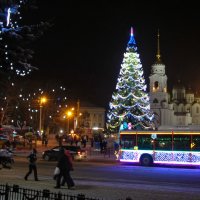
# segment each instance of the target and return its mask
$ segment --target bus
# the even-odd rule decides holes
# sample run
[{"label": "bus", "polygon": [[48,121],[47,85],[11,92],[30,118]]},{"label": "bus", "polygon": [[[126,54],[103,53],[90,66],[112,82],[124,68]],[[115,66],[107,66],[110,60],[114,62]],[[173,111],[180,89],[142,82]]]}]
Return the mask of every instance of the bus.
[{"label": "bus", "polygon": [[154,164],[170,164],[178,165],[176,164],[185,165],[200,165],[200,132],[194,131],[121,131],[119,140],[119,153],[118,158],[120,162],[138,163],[143,166],[151,166]]}]

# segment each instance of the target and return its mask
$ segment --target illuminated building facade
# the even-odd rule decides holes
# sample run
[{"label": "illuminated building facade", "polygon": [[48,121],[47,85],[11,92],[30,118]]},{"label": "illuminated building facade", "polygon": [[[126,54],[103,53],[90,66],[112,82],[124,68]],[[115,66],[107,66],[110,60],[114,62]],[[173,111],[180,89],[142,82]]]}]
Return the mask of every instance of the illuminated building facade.
[{"label": "illuminated building facade", "polygon": [[155,122],[156,128],[161,130],[163,129],[167,129],[175,127],[180,127],[192,129],[199,128],[200,126],[200,98],[194,95],[194,93],[190,90],[186,91],[185,86],[181,85],[180,81],[174,86],[170,95],[167,90],[167,76],[165,73],[165,66],[161,59],[159,39],[160,36],[158,32],[157,49],[156,61],[151,67],[151,73],[149,77],[150,81],[150,93],[149,91],[151,109],[155,115]]}]

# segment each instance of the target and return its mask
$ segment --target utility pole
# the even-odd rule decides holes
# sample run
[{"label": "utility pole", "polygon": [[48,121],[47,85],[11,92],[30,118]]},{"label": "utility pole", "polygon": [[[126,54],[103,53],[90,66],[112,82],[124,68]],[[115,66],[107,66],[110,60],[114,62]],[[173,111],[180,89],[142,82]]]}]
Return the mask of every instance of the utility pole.
[{"label": "utility pole", "polygon": [[77,107],[75,111],[74,122],[74,132],[78,127],[78,122],[79,114],[80,106],[80,102],[78,99],[77,103]]},{"label": "utility pole", "polygon": [[39,118],[39,132],[41,136],[42,132],[42,105],[40,103],[40,110],[39,115],[40,113]]},{"label": "utility pole", "polygon": [[47,101],[46,97],[41,97],[39,100],[40,111],[39,115],[40,113],[39,118],[39,132],[41,136],[42,134],[42,110],[43,106],[46,102]]}]

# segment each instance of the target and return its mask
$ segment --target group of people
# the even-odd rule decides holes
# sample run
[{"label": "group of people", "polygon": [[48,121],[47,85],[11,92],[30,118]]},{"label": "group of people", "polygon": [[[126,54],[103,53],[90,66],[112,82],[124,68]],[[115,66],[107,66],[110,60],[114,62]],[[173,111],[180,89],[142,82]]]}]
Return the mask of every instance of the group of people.
[{"label": "group of people", "polygon": [[46,148],[48,144],[48,138],[46,134],[44,133],[43,132],[42,139],[42,145],[45,145]]},{"label": "group of people", "polygon": [[[75,189],[75,185],[73,180],[69,172],[74,170],[72,160],[72,158],[69,150],[65,150],[62,146],[60,149],[60,155],[57,164],[56,168],[60,171],[53,175],[54,180],[56,180],[56,186],[53,188],[60,188],[60,187],[65,185],[65,183],[67,183],[68,189]],[[35,148],[33,148],[31,152],[27,157],[29,161],[29,169],[24,178],[26,180],[28,180],[29,175],[33,173],[31,172],[34,172],[34,177],[35,181],[39,181],[37,171],[37,164],[36,166],[37,158],[37,152]]]},{"label": "group of people", "polygon": [[73,180],[70,174],[70,170],[71,171],[75,170],[73,168],[72,158],[69,150],[66,150],[63,148],[60,149],[60,154],[56,168],[57,167],[59,169],[59,173],[54,176],[54,178],[56,181],[56,186],[53,188],[60,188],[60,186],[64,186],[66,182],[67,183],[68,189],[74,189],[75,187],[74,181]]},{"label": "group of people", "polygon": [[[87,143],[89,140],[88,136],[86,135],[81,136],[76,134],[68,136],[66,135],[62,135],[56,134],[55,137],[56,141],[57,141],[59,146],[60,146],[64,143],[62,142],[67,143],[73,146],[73,145],[77,146],[81,146],[81,144],[83,148],[85,148]],[[92,138],[91,140],[91,147],[93,147],[93,143],[94,141]]]}]

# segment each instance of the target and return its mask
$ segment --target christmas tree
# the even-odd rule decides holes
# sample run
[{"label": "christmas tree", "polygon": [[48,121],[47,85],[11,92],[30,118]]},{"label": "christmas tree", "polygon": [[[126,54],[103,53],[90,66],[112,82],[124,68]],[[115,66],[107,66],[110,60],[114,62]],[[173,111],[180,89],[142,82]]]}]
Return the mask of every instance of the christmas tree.
[{"label": "christmas tree", "polygon": [[113,93],[109,106],[108,115],[107,113],[108,121],[108,129],[112,131],[125,130],[144,130],[152,128],[152,123],[153,115],[150,111],[150,106],[149,99],[148,95],[146,91],[147,87],[146,88],[145,80],[143,74],[143,70],[137,49],[135,40],[132,27],[131,29],[130,39],[127,46],[126,52],[124,56],[119,75],[117,84],[116,89]]}]

